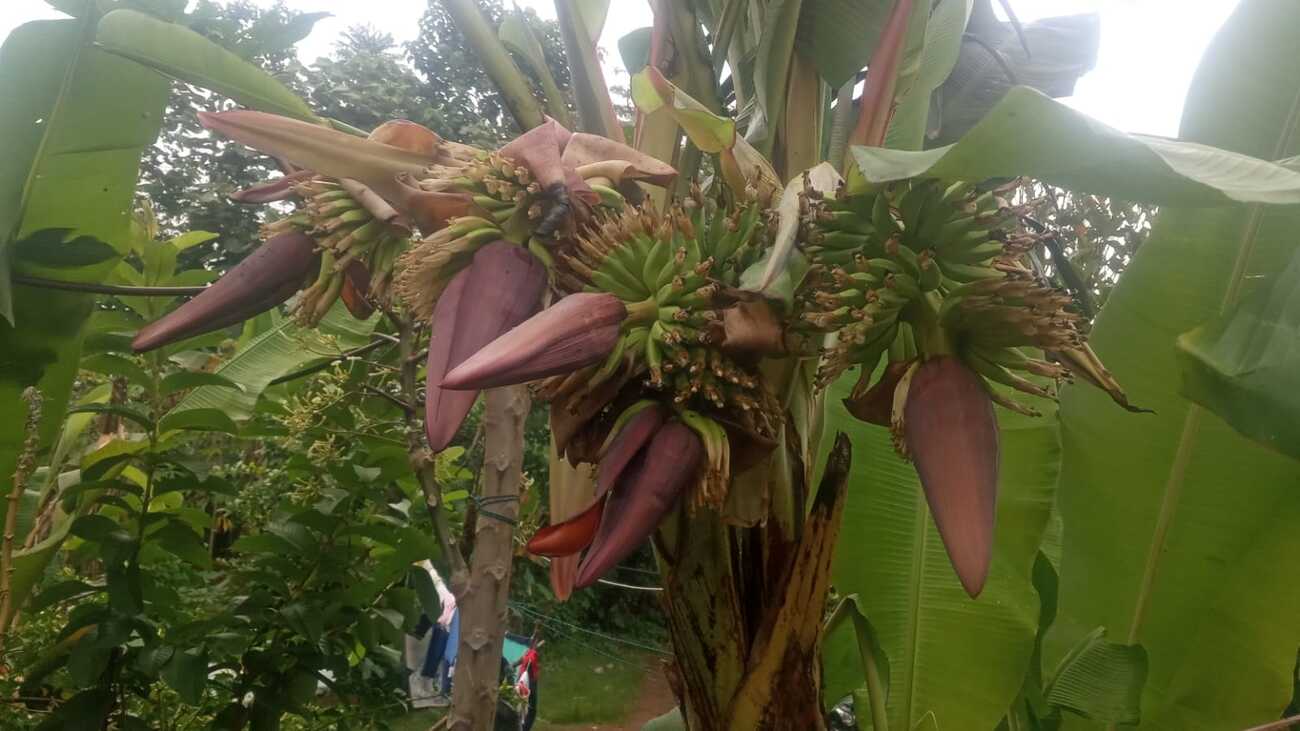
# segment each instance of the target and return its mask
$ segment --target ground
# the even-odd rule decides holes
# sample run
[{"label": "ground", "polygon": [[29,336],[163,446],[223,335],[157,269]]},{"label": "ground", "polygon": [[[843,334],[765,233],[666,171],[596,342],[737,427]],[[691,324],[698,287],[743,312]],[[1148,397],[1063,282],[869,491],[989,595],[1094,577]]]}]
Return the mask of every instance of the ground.
[{"label": "ground", "polygon": [[[614,653],[605,648],[568,640],[547,643],[541,650],[540,703],[537,731],[615,731],[623,729],[639,730],[644,723],[675,707],[675,702],[661,669],[661,656],[646,652],[621,649]],[[393,731],[425,731],[441,716],[440,712],[422,711],[393,721]]]}]

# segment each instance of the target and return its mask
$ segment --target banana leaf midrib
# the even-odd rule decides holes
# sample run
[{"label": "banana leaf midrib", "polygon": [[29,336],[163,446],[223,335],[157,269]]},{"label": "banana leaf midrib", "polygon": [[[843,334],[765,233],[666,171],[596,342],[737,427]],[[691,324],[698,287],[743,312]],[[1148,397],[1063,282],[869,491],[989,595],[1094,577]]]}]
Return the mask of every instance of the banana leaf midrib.
[{"label": "banana leaf midrib", "polygon": [[917,673],[922,605],[921,599],[923,592],[926,555],[930,517],[928,506],[921,491],[915,490],[916,510],[912,570],[909,578],[910,588],[909,627],[906,666],[906,674],[903,691],[904,707],[904,729],[911,729],[914,723],[913,714],[916,703],[916,685],[914,681]]}]

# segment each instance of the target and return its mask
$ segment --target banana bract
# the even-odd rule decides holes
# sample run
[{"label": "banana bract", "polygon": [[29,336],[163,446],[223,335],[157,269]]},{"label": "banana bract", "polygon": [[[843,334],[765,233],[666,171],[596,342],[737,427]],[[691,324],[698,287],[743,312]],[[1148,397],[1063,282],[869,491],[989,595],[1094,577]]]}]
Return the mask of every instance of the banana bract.
[{"label": "banana bract", "polygon": [[168,314],[142,328],[132,341],[134,352],[146,352],[184,339],[230,326],[268,310],[288,300],[301,287],[304,280],[311,274],[319,259],[313,241],[304,234],[292,231],[276,235],[204,291]]}]

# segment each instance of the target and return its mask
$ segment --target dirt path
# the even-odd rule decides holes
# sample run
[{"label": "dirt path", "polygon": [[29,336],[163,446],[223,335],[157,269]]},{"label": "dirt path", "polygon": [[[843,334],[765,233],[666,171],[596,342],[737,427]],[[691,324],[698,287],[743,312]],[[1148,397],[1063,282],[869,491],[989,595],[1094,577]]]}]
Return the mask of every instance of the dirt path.
[{"label": "dirt path", "polygon": [[634,703],[626,719],[620,724],[572,724],[547,726],[545,731],[639,731],[644,724],[676,706],[676,700],[662,672],[656,670],[647,673],[642,680]]}]

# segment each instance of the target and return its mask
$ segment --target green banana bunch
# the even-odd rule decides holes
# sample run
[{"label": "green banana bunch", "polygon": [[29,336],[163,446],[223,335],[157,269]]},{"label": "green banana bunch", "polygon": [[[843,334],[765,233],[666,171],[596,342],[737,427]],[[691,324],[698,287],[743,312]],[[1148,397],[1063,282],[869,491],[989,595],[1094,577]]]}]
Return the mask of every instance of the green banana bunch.
[{"label": "green banana bunch", "polygon": [[337,180],[316,176],[292,186],[292,190],[302,201],[294,215],[263,225],[263,236],[268,239],[291,230],[298,230],[313,237],[321,254],[321,262],[317,277],[299,296],[293,306],[294,313],[304,324],[315,325],[341,295],[353,313],[359,316],[368,316],[369,305],[358,304],[367,301],[387,301],[396,259],[410,244],[410,230],[397,223],[395,214],[390,220],[381,220]]},{"label": "green banana bunch", "polygon": [[[998,196],[1001,189],[981,190],[971,183],[915,179],[888,184],[866,193],[849,196],[806,195],[801,223],[803,247],[814,267],[797,296],[798,328],[836,334],[825,350],[818,383],[825,386],[851,367],[862,365],[865,379],[887,352],[892,363],[954,354],[985,382],[1003,385],[1039,397],[1052,397],[1052,390],[1026,376],[1057,380],[1070,377],[1072,362],[1087,362],[1085,358],[1061,358],[1065,365],[1029,356],[1022,348],[1074,354],[1084,347],[1083,318],[1073,308],[1072,297],[1049,286],[1018,262],[1039,240],[1023,228],[1013,208]],[[1035,411],[990,389],[994,401],[1024,414]],[[1110,383],[1105,388],[1127,409],[1122,391]]]},{"label": "green banana bunch", "polygon": [[565,377],[579,380],[588,393],[616,376],[644,377],[646,386],[663,392],[682,409],[694,404],[719,410],[734,409],[743,421],[765,428],[773,415],[754,368],[721,349],[724,333],[719,295],[725,288],[738,286],[741,273],[761,257],[768,238],[760,208],[750,205],[727,211],[716,202],[705,198],[696,186],[684,204],[661,214],[644,208],[609,216],[556,253],[557,285],[562,292],[598,292],[616,295],[628,308],[620,339],[601,365]]}]

